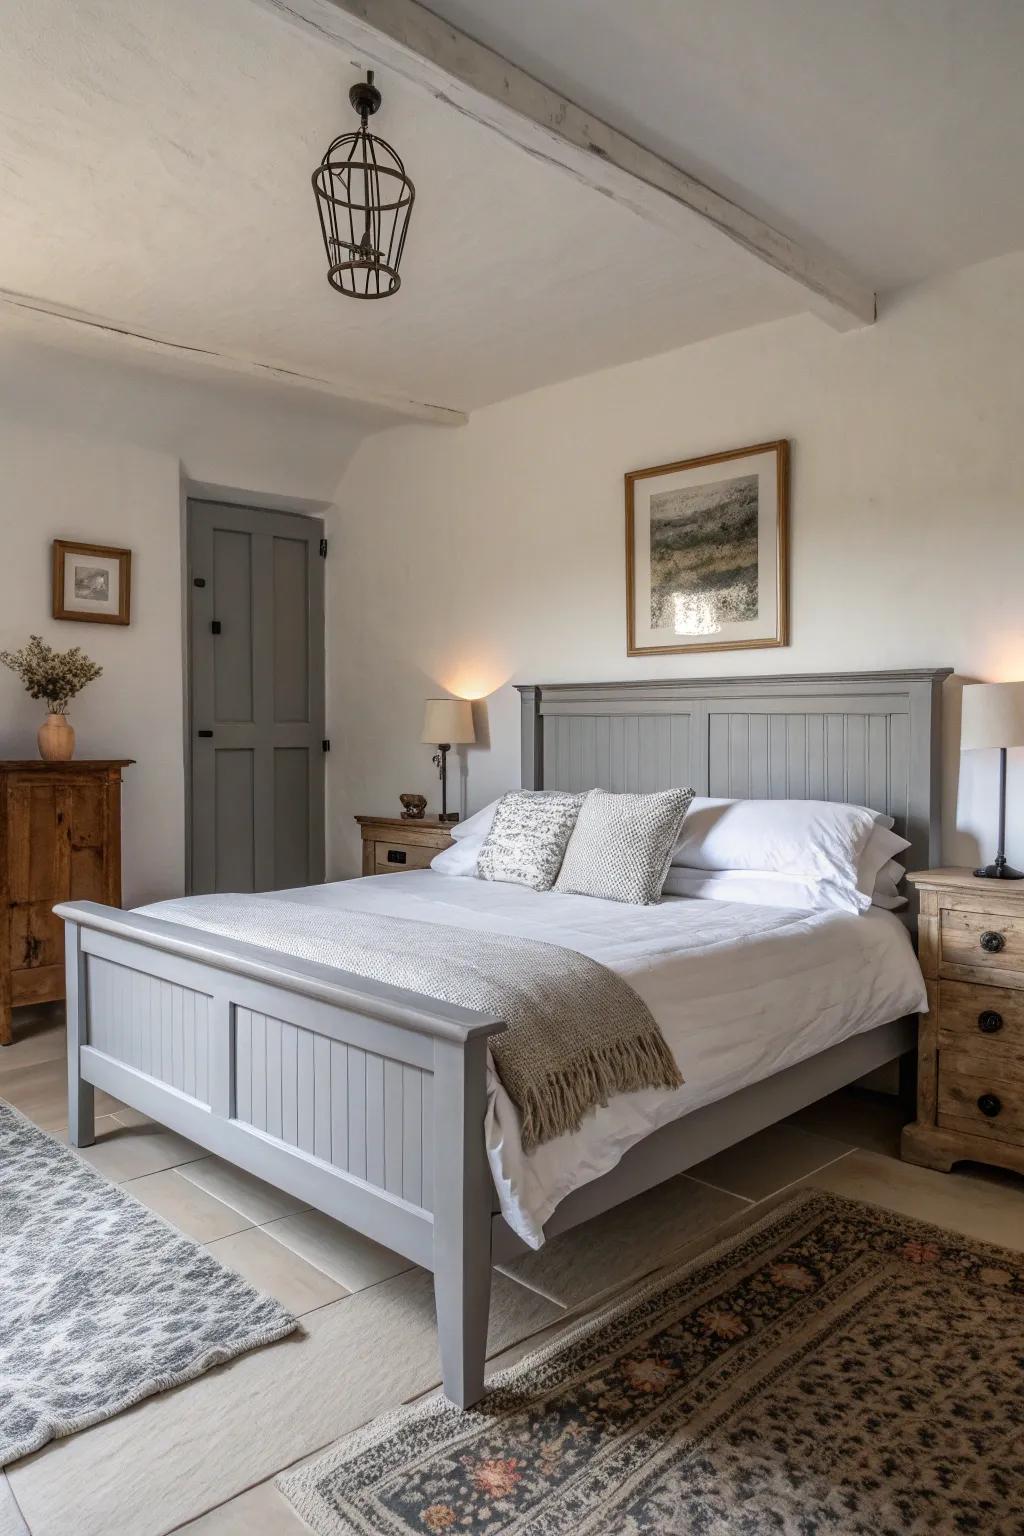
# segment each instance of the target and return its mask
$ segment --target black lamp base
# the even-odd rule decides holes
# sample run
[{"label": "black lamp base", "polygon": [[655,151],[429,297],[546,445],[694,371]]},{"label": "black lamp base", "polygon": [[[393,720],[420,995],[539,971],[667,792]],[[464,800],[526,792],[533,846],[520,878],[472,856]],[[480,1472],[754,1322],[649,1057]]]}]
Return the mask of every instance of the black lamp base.
[{"label": "black lamp base", "polygon": [[994,863],[974,870],[975,877],[982,878],[1015,880],[1024,878],[1024,872],[1008,865],[1004,857],[998,857]]}]

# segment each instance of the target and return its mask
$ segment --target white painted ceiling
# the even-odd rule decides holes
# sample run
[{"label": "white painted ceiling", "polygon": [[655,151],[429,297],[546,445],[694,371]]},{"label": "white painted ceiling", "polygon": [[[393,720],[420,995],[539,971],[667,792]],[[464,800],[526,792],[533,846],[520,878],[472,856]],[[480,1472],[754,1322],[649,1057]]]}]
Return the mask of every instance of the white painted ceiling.
[{"label": "white painted ceiling", "polygon": [[[386,99],[374,126],[402,152],[418,191],[398,296],[362,305],[329,289],[309,176],[330,139],[356,122],[345,96],[359,63],[246,0],[0,0],[0,288],[105,319],[131,331],[328,380],[356,380],[370,392],[470,409],[536,386],[799,310],[792,287],[737,248],[660,231],[401,80],[377,74]],[[1024,244],[1024,203],[1019,195],[1024,128],[1016,77],[1024,60],[1024,5],[1006,0],[694,0],[432,0],[434,8],[638,138],[794,232],[812,235],[881,288]],[[79,333],[78,345],[117,345],[101,334]]]},{"label": "white painted ceiling", "polygon": [[1024,247],[1024,3],[1020,0],[627,0],[429,0],[431,9],[652,149],[792,235],[817,240],[881,291]]}]

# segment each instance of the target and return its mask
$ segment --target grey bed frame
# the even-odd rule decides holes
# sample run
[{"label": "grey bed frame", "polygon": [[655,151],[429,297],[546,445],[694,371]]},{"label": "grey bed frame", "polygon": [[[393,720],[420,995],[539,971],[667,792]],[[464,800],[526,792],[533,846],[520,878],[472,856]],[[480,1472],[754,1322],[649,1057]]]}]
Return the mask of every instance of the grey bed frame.
[{"label": "grey bed frame", "polygon": [[[273,951],[92,903],[72,902],[56,907],[66,926],[70,1141],[84,1147],[94,1141],[94,1089],[100,1088],[201,1145],[433,1271],[444,1391],[453,1402],[468,1407],[482,1398],[492,1264],[526,1250],[499,1213],[483,1143],[488,1037],[504,1028],[502,1021]],[[691,784],[700,792],[732,796],[848,800],[890,813],[910,841],[909,868],[933,866],[939,854],[939,713],[944,669],[856,674],[522,687],[523,784],[527,787],[649,789]],[[617,1205],[905,1052],[913,1044],[913,1023],[905,1018],[877,1027],[665,1127],[629,1151],[613,1170],[564,1199],[546,1226],[550,1236]]]}]

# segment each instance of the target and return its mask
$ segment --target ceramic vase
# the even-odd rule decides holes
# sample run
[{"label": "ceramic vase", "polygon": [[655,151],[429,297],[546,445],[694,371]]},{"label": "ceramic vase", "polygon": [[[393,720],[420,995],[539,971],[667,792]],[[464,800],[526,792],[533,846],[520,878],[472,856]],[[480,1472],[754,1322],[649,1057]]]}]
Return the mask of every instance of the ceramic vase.
[{"label": "ceramic vase", "polygon": [[75,745],[75,732],[66,715],[52,711],[40,727],[37,735],[38,749],[42,760],[53,762],[69,761],[73,757]]}]

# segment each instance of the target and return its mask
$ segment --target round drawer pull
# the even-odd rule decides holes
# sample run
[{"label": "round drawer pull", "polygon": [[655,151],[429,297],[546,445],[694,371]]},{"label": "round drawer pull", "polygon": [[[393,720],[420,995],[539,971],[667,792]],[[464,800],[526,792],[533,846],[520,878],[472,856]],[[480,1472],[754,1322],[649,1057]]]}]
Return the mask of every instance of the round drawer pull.
[{"label": "round drawer pull", "polygon": [[989,930],[981,933],[980,943],[983,950],[989,953],[998,953],[1004,949],[1006,940],[1003,934],[996,931]]},{"label": "round drawer pull", "polygon": [[984,1093],[977,1099],[977,1106],[981,1113],[988,1118],[994,1118],[999,1114],[1002,1108],[1001,1101],[997,1095],[990,1093]]},{"label": "round drawer pull", "polygon": [[1004,1022],[1001,1014],[993,1010],[985,1010],[979,1014],[977,1022],[980,1031],[985,1034],[995,1034],[1003,1028]]}]

